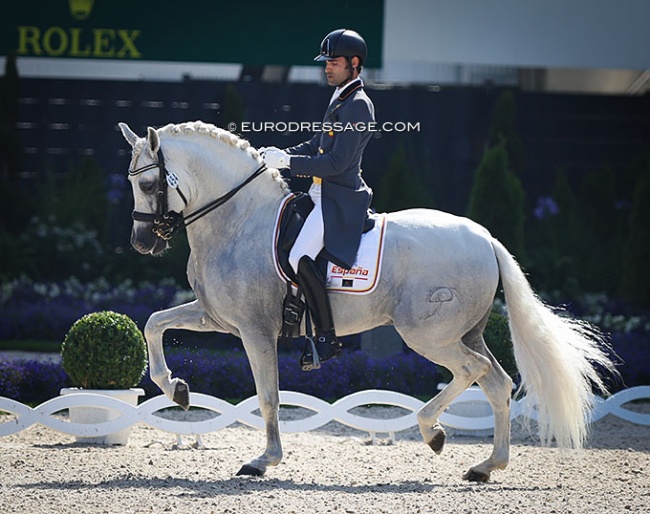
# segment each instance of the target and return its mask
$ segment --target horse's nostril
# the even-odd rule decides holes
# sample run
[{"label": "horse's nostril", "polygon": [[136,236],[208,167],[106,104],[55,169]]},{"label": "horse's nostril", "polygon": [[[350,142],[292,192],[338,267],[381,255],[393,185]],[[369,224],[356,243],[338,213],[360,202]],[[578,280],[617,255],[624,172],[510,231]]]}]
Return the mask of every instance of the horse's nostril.
[{"label": "horse's nostril", "polygon": [[144,244],[135,237],[135,234],[132,234],[131,239],[131,244],[134,249],[141,253],[146,253],[146,249]]}]

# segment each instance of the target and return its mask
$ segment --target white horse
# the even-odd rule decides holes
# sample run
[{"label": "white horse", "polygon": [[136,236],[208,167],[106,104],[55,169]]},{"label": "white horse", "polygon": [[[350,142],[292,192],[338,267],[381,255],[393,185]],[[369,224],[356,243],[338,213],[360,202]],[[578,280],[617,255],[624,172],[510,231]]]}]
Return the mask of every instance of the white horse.
[{"label": "white horse", "polygon": [[[512,255],[486,229],[470,220],[433,210],[416,209],[388,214],[381,279],[371,295],[330,294],[338,335],[355,334],[383,325],[393,325],[409,347],[452,372],[454,379],[416,414],[423,441],[440,454],[446,435],[438,420],[451,401],[476,381],[480,385],[494,410],[495,432],[491,456],[468,470],[463,479],[486,482],[494,469],[504,469],[509,461],[511,380],[487,348],[482,335],[500,278],[505,294],[515,357],[522,379],[522,388],[536,405],[542,443],[556,441],[559,446],[580,447],[585,440],[593,401],[592,386],[606,390],[594,366],[614,369],[602,346],[602,341],[586,324],[556,315],[537,298]],[[133,149],[129,173],[135,202],[132,244],[141,254],[157,254],[165,249],[173,228],[185,222],[191,252],[187,267],[188,280],[198,300],[153,314],[145,325],[152,379],[168,397],[188,409],[189,391],[186,382],[172,376],[163,355],[162,334],[168,328],[231,333],[241,338],[249,359],[266,428],[267,445],[263,454],[244,465],[238,474],[260,475],[283,459],[278,422],[279,384],[277,361],[277,340],[281,325],[281,304],[287,288],[275,271],[271,248],[276,212],[290,190],[276,169],[266,169],[257,150],[245,140],[216,127],[199,121],[149,129],[146,138],[137,137],[125,123],[119,123],[123,134]]]}]

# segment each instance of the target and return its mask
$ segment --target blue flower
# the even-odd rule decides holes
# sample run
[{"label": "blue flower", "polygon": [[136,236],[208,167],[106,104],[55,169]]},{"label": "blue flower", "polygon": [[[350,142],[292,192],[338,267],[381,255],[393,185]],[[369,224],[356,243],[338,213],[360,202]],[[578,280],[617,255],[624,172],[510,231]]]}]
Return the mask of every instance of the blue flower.
[{"label": "blue flower", "polygon": [[553,198],[549,196],[542,196],[537,199],[537,204],[533,212],[536,219],[541,220],[557,215],[559,212],[559,208],[557,204]]}]

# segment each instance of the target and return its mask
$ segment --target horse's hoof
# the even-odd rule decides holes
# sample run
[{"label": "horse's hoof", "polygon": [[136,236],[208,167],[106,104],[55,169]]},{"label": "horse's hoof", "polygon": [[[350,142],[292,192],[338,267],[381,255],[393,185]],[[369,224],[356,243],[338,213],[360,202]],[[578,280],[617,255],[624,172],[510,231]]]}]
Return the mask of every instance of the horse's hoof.
[{"label": "horse's hoof", "polygon": [[489,474],[484,473],[471,469],[463,475],[463,479],[468,481],[477,482],[481,482],[483,483],[488,481],[490,477]]},{"label": "horse's hoof", "polygon": [[445,443],[446,437],[445,431],[440,425],[436,425],[433,429],[434,435],[432,439],[427,443],[430,447],[436,454],[440,454],[442,451]]},{"label": "horse's hoof", "polygon": [[179,380],[175,386],[173,397],[173,401],[187,411],[190,406],[190,393],[188,384],[184,380]]},{"label": "horse's hoof", "polygon": [[264,475],[264,471],[247,464],[246,464],[242,466],[242,468],[237,472],[236,476],[255,476],[260,477]]}]

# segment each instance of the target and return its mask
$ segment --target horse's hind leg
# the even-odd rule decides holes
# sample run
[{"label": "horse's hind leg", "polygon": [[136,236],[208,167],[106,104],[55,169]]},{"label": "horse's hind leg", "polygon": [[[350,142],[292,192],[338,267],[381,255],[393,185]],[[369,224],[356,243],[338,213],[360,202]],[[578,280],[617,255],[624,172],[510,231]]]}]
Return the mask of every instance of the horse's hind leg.
[{"label": "horse's hind leg", "polygon": [[[470,349],[459,341],[440,348],[436,348],[435,356],[420,352],[426,357],[444,366],[448,368],[453,374],[453,379],[442,391],[419,410],[417,415],[419,428],[425,442],[438,454],[442,451],[445,440],[444,430],[438,423],[439,417],[453,400],[487,372],[490,367],[489,359]],[[417,346],[413,346],[417,351],[421,351]]]},{"label": "horse's hind leg", "polygon": [[171,379],[171,373],[165,359],[163,347],[163,333],[168,328],[183,329],[201,332],[214,331],[220,332],[224,330],[210,319],[196,300],[189,303],[169,309],[153,313],[145,325],[144,333],[148,348],[150,375],[152,379],[169,399],[175,402],[185,409],[189,409],[189,387],[184,380],[177,378]]},{"label": "horse's hind leg", "polygon": [[496,469],[505,469],[509,461],[510,433],[510,398],[512,390],[512,381],[486,347],[482,334],[483,327],[479,327],[468,334],[462,339],[466,346],[490,359],[492,365],[487,373],[481,377],[477,381],[489,401],[493,411],[495,424],[493,450],[489,458],[481,463],[469,469],[463,478],[467,480],[484,482],[488,480],[492,471]]}]

